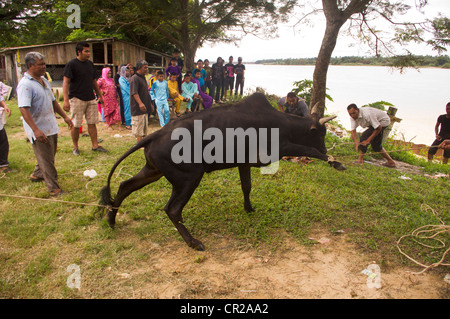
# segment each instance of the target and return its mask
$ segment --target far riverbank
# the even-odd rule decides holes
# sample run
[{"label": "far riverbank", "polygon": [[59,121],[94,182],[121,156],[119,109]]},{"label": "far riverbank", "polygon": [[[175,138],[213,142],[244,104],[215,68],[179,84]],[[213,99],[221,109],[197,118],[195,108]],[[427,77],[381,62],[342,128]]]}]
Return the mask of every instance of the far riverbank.
[{"label": "far riverbank", "polygon": [[[398,110],[397,115],[402,121],[394,125],[393,133],[397,139],[418,144],[430,145],[435,139],[434,127],[438,116],[445,113],[445,106],[450,100],[447,89],[450,85],[450,69],[431,68],[411,69],[406,70],[402,73],[387,67],[353,66],[342,66],[330,65],[327,82],[327,93],[333,98],[333,102],[327,101],[327,113],[337,115],[339,121],[346,129],[350,129],[350,121],[346,108],[349,104],[354,103],[359,106],[379,101],[386,101],[394,105]],[[305,79],[311,79],[314,71],[314,66],[265,65],[258,64],[246,64],[245,87],[248,94],[259,86],[267,92],[279,96],[285,96],[293,87],[293,82]]]}]

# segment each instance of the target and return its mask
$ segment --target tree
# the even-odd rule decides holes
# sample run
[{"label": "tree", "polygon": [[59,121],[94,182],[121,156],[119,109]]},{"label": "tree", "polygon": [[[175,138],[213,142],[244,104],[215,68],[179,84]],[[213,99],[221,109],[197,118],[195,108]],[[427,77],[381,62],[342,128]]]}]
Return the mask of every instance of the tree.
[{"label": "tree", "polygon": [[[310,108],[310,112],[323,116],[325,107],[327,72],[342,26],[347,25],[347,32],[357,37],[371,48],[377,57],[384,55],[397,57],[396,62],[398,67],[407,67],[413,65],[415,57],[409,52],[400,55],[395,52],[395,44],[403,44],[414,41],[428,43],[438,50],[445,50],[444,46],[449,44],[448,19],[444,18],[432,21],[428,20],[416,23],[404,21],[396,21],[397,17],[404,14],[410,10],[411,6],[399,1],[379,0],[322,0],[322,9],[314,9],[314,12],[322,11],[326,19],[326,29],[318,55],[313,76],[313,88]],[[385,21],[395,29],[394,34],[389,34],[378,29],[375,24],[381,21]],[[423,37],[424,32],[433,32],[435,36],[434,40],[426,41]],[[419,10],[427,4],[429,0],[415,0],[416,6]]]},{"label": "tree", "polygon": [[107,23],[99,26],[113,29],[117,32],[128,29],[127,34],[133,33],[135,36],[139,36],[145,42],[156,34],[164,37],[165,41],[181,50],[184,56],[186,67],[191,70],[194,66],[194,60],[197,49],[207,42],[215,42],[224,41],[231,42],[240,39],[243,35],[250,34],[266,37],[274,36],[276,29],[276,22],[287,17],[287,13],[297,1],[290,0],[276,0],[272,1],[260,0],[239,1],[235,0],[228,1],[218,0],[185,0],[171,1],[153,0],[149,1],[137,0],[109,0],[100,11],[108,17]]},{"label": "tree", "polygon": [[31,21],[37,18],[43,9],[47,9],[49,5],[49,1],[39,0],[4,0],[0,2],[0,47],[3,46],[18,45],[22,44],[19,36],[21,28]]}]

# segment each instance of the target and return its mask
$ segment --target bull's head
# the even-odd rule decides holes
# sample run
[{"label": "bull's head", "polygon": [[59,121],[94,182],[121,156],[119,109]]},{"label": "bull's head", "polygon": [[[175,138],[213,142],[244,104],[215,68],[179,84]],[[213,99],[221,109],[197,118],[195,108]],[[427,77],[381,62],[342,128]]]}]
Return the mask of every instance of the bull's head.
[{"label": "bull's head", "polygon": [[[321,152],[326,155],[327,151],[325,144],[325,140],[326,130],[325,124],[338,116],[333,116],[321,118],[317,114],[313,113],[310,117],[313,119],[312,123],[310,127],[310,134],[314,141],[315,146],[313,146]],[[335,160],[332,156],[328,156],[328,163],[335,168],[339,170],[345,170],[346,168],[340,163]]]},{"label": "bull's head", "polygon": [[321,117],[314,112],[311,116],[312,122],[309,129],[310,133],[310,138],[314,145],[310,145],[319,150],[321,153],[326,154],[327,150],[325,146],[325,142],[326,128],[324,124],[337,117],[335,116],[327,117],[323,118],[319,118]]}]

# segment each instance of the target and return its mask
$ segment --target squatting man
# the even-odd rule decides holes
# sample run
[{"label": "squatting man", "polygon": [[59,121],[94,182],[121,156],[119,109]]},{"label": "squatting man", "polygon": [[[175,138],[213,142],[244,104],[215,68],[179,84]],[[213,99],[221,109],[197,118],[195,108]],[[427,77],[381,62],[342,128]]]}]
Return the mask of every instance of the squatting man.
[{"label": "squatting man", "polygon": [[[382,146],[382,142],[384,130],[390,123],[390,119],[386,112],[372,107],[367,107],[359,108],[354,104],[350,104],[347,108],[349,114],[351,118],[351,135],[355,146],[355,150],[359,152],[358,160],[353,163],[358,164],[363,164],[364,156],[366,154],[369,143],[372,147],[373,151],[378,152],[383,156],[386,161],[383,165],[392,168],[396,166],[396,164]],[[367,128],[362,134],[360,138],[360,142],[357,141],[357,136],[356,129],[359,125],[363,128]]]}]

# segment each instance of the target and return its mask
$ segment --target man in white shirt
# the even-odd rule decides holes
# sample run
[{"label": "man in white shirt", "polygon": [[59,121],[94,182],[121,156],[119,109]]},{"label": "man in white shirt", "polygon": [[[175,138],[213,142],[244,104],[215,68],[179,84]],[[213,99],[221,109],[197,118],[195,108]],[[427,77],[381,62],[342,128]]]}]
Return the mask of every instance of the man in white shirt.
[{"label": "man in white shirt", "polygon": [[24,76],[20,81],[17,88],[18,105],[23,118],[23,126],[28,138],[32,144],[37,161],[35,169],[30,176],[30,180],[36,182],[45,181],[51,196],[57,196],[61,194],[61,190],[57,180],[57,172],[54,164],[57,145],[57,135],[60,131],[55,117],[55,113],[59,114],[71,129],[74,126],[71,120],[62,109],[52,93],[50,84],[44,77],[46,66],[43,55],[37,52],[29,52],[25,58],[25,63],[27,67],[27,71]]},{"label": "man in white shirt", "polygon": [[[382,146],[382,141],[384,129],[390,124],[390,118],[384,111],[370,107],[365,107],[359,108],[354,104],[350,104],[347,108],[349,114],[351,118],[351,133],[355,146],[355,150],[360,152],[359,159],[355,162],[362,165],[364,157],[369,143],[372,147],[373,151],[378,152],[385,158],[386,162],[384,166],[393,168],[397,165],[389,155]],[[359,143],[357,139],[356,129],[359,125],[363,128],[367,128],[362,134]]]}]

